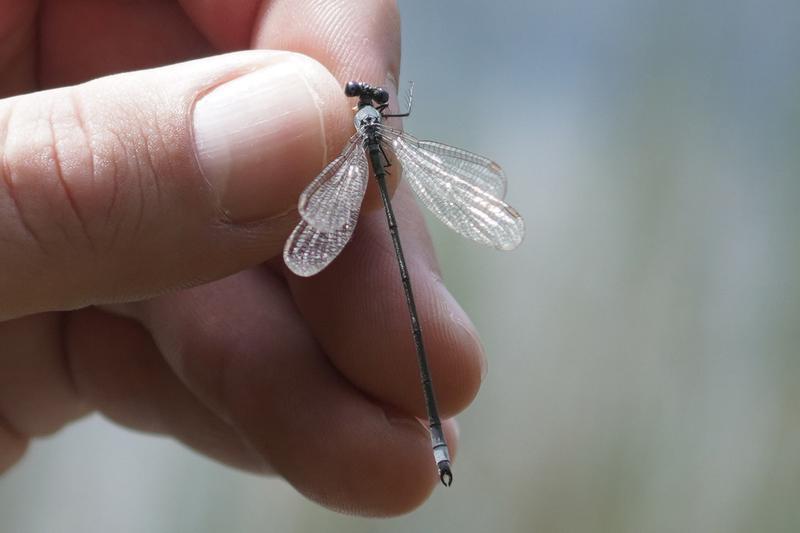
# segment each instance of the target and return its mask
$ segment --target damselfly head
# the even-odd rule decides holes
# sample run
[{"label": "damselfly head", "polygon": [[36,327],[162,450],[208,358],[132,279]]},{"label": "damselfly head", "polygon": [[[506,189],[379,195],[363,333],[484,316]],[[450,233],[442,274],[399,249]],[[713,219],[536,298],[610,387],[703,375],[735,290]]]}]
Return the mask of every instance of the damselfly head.
[{"label": "damselfly head", "polygon": [[356,97],[361,95],[363,88],[363,84],[359,82],[355,81],[349,81],[345,87],[345,92],[346,96],[351,97]]},{"label": "damselfly head", "polygon": [[379,105],[387,104],[389,100],[389,95],[388,91],[380,87],[373,87],[363,82],[351,81],[345,85],[345,94],[349,97],[360,97],[359,105],[371,105],[373,102]]}]

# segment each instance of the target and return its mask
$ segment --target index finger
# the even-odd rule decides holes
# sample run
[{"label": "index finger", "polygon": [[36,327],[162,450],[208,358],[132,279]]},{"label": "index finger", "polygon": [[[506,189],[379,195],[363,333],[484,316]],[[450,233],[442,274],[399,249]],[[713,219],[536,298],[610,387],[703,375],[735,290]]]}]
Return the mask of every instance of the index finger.
[{"label": "index finger", "polygon": [[331,0],[323,4],[317,1],[301,0],[275,0],[265,3],[262,11],[266,16],[262,17],[254,29],[252,46],[291,50],[309,55],[327,67],[341,83],[354,79],[381,85],[390,76],[390,83],[397,79],[400,63],[400,21],[395,0]]},{"label": "index finger", "polygon": [[400,21],[395,0],[331,0],[324,2],[316,0],[241,0],[232,6],[228,0],[180,0],[185,11],[210,42],[221,50],[232,50],[250,47],[255,48],[280,49],[303,53],[312,57],[324,65],[342,82],[354,76],[371,83],[382,83],[389,72],[396,80],[400,63]]}]

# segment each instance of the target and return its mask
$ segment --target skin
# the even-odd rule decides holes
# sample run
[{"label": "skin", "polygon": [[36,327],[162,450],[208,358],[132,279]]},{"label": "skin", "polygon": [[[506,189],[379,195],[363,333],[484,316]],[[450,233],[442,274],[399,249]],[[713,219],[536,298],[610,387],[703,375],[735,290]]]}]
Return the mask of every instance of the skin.
[{"label": "skin", "polygon": [[[108,78],[74,91],[36,92],[106,76],[250,48],[294,51],[316,59],[342,87],[349,78],[373,82],[397,76],[399,65],[399,15],[390,0],[155,0],[132,2],[105,0],[0,0],[0,135],[0,153],[7,168],[19,169],[20,183],[0,190],[0,261],[4,266],[0,285],[0,472],[18,462],[30,442],[96,410],[129,428],[172,436],[198,451],[234,467],[283,477],[306,496],[332,509],[365,515],[396,515],[421,505],[438,481],[431,454],[409,324],[388,231],[372,183],[354,239],[332,265],[314,278],[299,278],[286,271],[279,254],[297,218],[296,211],[244,224],[224,220],[208,204],[191,150],[190,105],[169,109],[160,131],[142,125],[132,149],[104,152],[64,143],[58,153],[35,154],[23,134],[45,102],[57,110],[68,94],[76,96],[88,125],[117,119],[130,131],[132,101],[146,111],[151,104],[136,87],[159,86],[159,71]],[[456,449],[459,437],[452,416],[468,405],[477,392],[486,363],[474,327],[442,284],[424,223],[409,192],[401,184],[394,197],[433,374],[451,448]],[[324,165],[320,146],[293,146],[282,161],[267,161],[265,179],[276,194],[294,198]],[[146,201],[139,222],[154,231],[128,231],[126,219],[134,195],[125,195],[128,171],[155,179],[167,208],[150,212]],[[328,112],[325,158],[337,152],[352,132],[352,103],[343,97]],[[222,57],[234,72],[239,62],[271,62],[274,55]],[[292,169],[291,191],[269,173],[273,168]],[[144,168],[122,172],[132,151]],[[117,170],[105,176],[96,169],[110,160]],[[109,220],[126,238],[108,234]]]}]

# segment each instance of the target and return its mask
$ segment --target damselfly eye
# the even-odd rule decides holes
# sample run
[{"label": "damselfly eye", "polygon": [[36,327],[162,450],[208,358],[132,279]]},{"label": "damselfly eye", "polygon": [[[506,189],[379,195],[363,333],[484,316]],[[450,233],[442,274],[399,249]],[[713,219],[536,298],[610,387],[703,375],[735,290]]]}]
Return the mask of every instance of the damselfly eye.
[{"label": "damselfly eye", "polygon": [[373,90],[373,95],[372,97],[375,102],[379,104],[386,104],[389,100],[389,94],[385,89],[381,88],[377,88]]},{"label": "damselfly eye", "polygon": [[351,81],[346,84],[345,88],[345,92],[346,96],[350,97],[354,97],[362,95],[362,84],[355,81]]}]

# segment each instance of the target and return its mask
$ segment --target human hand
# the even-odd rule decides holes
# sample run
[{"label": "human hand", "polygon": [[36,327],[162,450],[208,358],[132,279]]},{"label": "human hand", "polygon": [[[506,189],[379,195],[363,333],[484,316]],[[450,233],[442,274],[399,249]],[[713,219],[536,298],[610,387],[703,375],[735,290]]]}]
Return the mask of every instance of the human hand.
[{"label": "human hand", "polygon": [[[30,2],[0,0],[0,96],[33,93],[0,100],[0,462],[0,472],[18,461],[30,438],[51,433],[70,421],[95,410],[128,427],[173,436],[202,453],[236,467],[283,476],[302,493],[328,507],[363,514],[397,514],[421,504],[437,481],[427,428],[414,417],[426,417],[407,316],[387,227],[380,211],[363,212],[354,239],[330,268],[310,279],[294,277],[282,266],[280,251],[298,216],[293,208],[302,189],[339,150],[352,130],[352,111],[341,87],[350,78],[374,82],[396,78],[399,65],[399,17],[390,0],[159,1],[130,3],[93,0]],[[451,418],[476,395],[485,361],[471,322],[443,286],[422,218],[407,190],[400,186],[395,201],[442,413]],[[298,52],[313,58],[277,51],[240,52],[184,63],[179,61],[250,47]],[[451,446],[458,445],[454,421],[445,424]],[[35,92],[95,80],[71,87]]]}]

